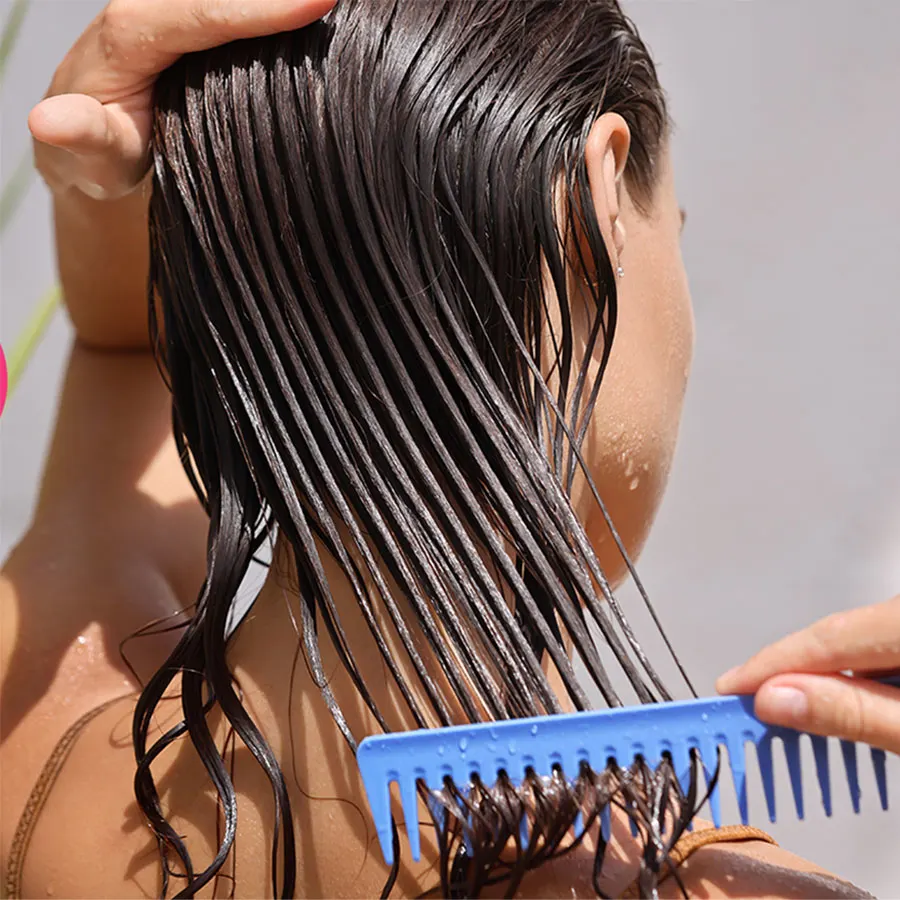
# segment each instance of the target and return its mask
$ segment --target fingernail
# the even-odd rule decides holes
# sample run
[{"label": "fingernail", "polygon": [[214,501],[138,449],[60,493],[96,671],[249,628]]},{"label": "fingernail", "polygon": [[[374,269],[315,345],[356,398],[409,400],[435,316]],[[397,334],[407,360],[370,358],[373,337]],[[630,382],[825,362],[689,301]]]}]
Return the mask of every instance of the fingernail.
[{"label": "fingernail", "polygon": [[777,719],[782,722],[802,721],[808,713],[808,701],[806,695],[796,688],[784,686],[770,687],[766,692],[765,702],[767,715]]},{"label": "fingernail", "polygon": [[733,683],[742,666],[739,665],[734,667],[718,677],[716,684],[716,690],[720,692],[728,692],[729,688],[729,685]]}]

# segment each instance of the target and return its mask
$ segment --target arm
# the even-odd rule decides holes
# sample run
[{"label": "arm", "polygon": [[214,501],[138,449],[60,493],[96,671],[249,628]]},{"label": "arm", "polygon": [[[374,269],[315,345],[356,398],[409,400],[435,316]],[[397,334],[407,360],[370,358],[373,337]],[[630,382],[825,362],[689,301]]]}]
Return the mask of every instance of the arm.
[{"label": "arm", "polygon": [[59,275],[66,306],[79,342],[94,348],[149,350],[148,310],[146,285],[149,262],[147,224],[149,181],[145,179],[134,192],[115,200],[95,200],[74,187],[53,196],[53,206]]},{"label": "arm", "polygon": [[[55,429],[33,522],[0,573],[0,753],[3,856],[32,785],[57,740],[76,719],[100,703],[138,687],[119,655],[119,643],[155,619],[172,615],[194,601],[204,574],[205,515],[192,494],[174,448],[169,422],[169,399],[150,354],[96,351],[77,343],[71,351]],[[130,661],[144,678],[164,660],[178,633],[134,641],[128,648]]]},{"label": "arm", "polygon": [[[183,473],[171,436],[169,396],[149,351],[145,286],[147,273],[146,178],[151,92],[154,77],[181,53],[238,38],[302,26],[330,6],[329,0],[268,0],[267,4],[216,0],[114,0],[87,28],[56,72],[49,95],[30,115],[37,166],[53,194],[59,266],[65,301],[76,331],[34,520],[0,573],[0,767],[3,773],[0,825],[3,858],[33,782],[61,734],[86,711],[138,685],[119,656],[119,643],[155,619],[174,615],[194,601],[205,571],[206,519]],[[143,677],[160,665],[178,634],[134,641],[128,655]]]}]

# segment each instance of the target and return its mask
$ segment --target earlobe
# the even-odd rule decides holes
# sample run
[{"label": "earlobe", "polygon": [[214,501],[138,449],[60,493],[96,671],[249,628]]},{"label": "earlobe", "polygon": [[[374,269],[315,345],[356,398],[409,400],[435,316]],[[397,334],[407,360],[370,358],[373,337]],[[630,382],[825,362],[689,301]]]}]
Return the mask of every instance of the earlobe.
[{"label": "earlobe", "polygon": [[621,220],[621,217],[617,217],[613,224],[613,241],[616,251],[617,256],[621,257],[625,247],[627,232],[625,227]]}]

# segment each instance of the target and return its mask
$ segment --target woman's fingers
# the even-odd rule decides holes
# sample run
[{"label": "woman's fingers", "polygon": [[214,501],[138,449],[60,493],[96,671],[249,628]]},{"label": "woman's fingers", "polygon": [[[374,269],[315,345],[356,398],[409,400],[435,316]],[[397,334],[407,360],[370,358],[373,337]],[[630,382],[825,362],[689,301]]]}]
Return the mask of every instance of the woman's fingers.
[{"label": "woman's fingers", "polygon": [[900,755],[900,689],[859,678],[816,675],[781,675],[764,682],[755,695],[755,714],[763,721],[821,735],[866,743]]},{"label": "woman's fingers", "polygon": [[715,688],[721,693],[754,693],[769,678],[782,673],[835,673],[845,671],[887,672],[900,669],[900,595],[887,602],[832,615],[765,648],[745,663],[720,677]]},{"label": "woman's fingers", "polygon": [[76,187],[97,200],[122,196],[140,184],[147,170],[153,84],[157,75],[185,53],[205,49],[239,39],[260,36],[303,27],[328,11],[335,0],[111,0],[104,10],[93,20],[57,69],[48,97],[34,108],[28,122],[35,139],[35,164],[54,193]]},{"label": "woman's fingers", "polygon": [[322,16],[333,6],[334,0],[111,0],[74,47],[58,73],[59,90],[89,94],[104,102],[119,99],[124,94],[141,88],[185,53],[206,49],[235,40],[266,35],[299,28]]}]

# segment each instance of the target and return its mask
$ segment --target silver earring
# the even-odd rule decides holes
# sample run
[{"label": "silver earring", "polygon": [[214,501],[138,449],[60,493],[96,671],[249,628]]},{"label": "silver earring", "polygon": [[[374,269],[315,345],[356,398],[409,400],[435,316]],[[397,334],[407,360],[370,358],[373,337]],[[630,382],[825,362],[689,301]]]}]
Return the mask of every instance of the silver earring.
[{"label": "silver earring", "polygon": [[619,279],[623,278],[625,273],[624,269],[622,265],[619,265],[617,269],[617,275]]}]

